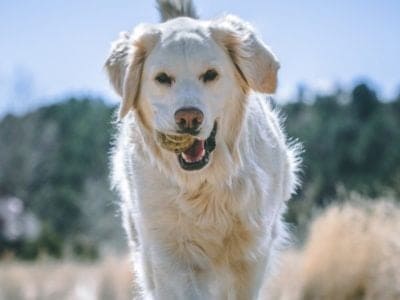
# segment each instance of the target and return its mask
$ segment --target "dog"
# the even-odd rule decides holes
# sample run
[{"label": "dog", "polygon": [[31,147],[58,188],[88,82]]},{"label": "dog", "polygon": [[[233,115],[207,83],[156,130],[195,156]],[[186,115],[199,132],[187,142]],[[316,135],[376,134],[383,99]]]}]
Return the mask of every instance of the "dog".
[{"label": "dog", "polygon": [[[112,181],[121,198],[121,212],[134,262],[134,270],[139,276],[144,299],[257,299],[264,277],[270,272],[277,249],[287,235],[282,218],[288,200],[298,184],[296,173],[299,165],[298,147],[288,141],[282,129],[282,121],[265,94],[275,93],[280,64],[270,48],[263,43],[249,24],[232,15],[209,21],[198,20],[192,1],[158,0],[163,22],[159,24],[140,24],[130,33],[122,33],[113,44],[105,65],[111,84],[122,100],[118,113],[119,128],[112,157]],[[178,147],[179,136],[189,137],[190,148]],[[163,141],[168,140],[177,147],[172,152]]]}]

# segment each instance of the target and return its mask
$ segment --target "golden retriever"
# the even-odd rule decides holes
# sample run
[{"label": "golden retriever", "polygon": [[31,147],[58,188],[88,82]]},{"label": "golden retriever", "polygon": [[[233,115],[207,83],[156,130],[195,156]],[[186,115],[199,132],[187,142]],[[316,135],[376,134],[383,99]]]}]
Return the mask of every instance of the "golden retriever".
[{"label": "golden retriever", "polygon": [[[106,67],[112,85],[122,99],[119,111],[120,127],[113,155],[113,181],[122,198],[121,207],[124,224],[132,250],[135,270],[138,274],[145,299],[257,299],[261,285],[272,264],[274,254],[285,234],[285,227],[281,219],[286,204],[297,184],[296,172],[299,161],[295,145],[290,146],[282,130],[280,116],[273,110],[265,93],[273,93],[276,88],[279,63],[276,57],[255,33],[251,26],[235,16],[228,15],[219,19],[207,21],[198,20],[191,1],[158,0],[164,22],[160,24],[140,24],[130,33],[122,33],[117,41],[113,43]],[[192,137],[189,148],[171,151],[160,142],[159,136],[173,139],[178,135]]]}]

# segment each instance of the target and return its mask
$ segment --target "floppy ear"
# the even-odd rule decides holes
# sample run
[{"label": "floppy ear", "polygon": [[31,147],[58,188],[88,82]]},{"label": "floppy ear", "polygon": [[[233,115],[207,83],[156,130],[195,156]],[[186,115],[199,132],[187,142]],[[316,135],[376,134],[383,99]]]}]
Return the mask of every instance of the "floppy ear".
[{"label": "floppy ear", "polygon": [[144,62],[148,54],[154,46],[159,36],[159,32],[149,25],[142,24],[137,26],[132,34],[125,32],[120,33],[119,38],[112,45],[110,54],[106,61],[105,66],[110,81],[117,94],[122,97],[122,102],[119,111],[119,118],[121,119],[133,108],[137,107],[137,100],[140,89],[141,76]]},{"label": "floppy ear", "polygon": [[240,19],[231,15],[229,15],[221,19],[213,22],[210,27],[211,34],[218,44],[225,48],[227,52],[230,56],[241,77],[247,84],[253,90],[265,93],[271,93],[275,92],[277,84],[277,72],[280,66],[276,57],[272,52],[256,35],[252,27]]}]

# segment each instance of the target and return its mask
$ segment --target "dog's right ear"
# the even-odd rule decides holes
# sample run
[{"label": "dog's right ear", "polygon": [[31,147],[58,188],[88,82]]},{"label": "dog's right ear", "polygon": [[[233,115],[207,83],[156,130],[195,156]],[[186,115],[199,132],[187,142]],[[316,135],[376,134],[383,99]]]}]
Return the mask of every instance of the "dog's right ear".
[{"label": "dog's right ear", "polygon": [[137,26],[131,34],[127,32],[122,32],[117,40],[111,44],[111,52],[105,63],[106,70],[111,83],[117,94],[121,96],[122,100],[119,111],[119,119],[122,119],[132,108],[136,108],[138,95],[139,95],[141,78],[144,62],[149,53],[159,39],[160,32],[151,25],[142,24]]},{"label": "dog's right ear", "polygon": [[240,76],[248,87],[256,91],[264,93],[274,93],[277,85],[277,73],[280,66],[279,62],[271,50],[257,36],[253,28],[247,23],[232,15],[228,15],[220,19],[212,22],[210,28],[211,34],[214,38],[226,51],[229,55]]}]

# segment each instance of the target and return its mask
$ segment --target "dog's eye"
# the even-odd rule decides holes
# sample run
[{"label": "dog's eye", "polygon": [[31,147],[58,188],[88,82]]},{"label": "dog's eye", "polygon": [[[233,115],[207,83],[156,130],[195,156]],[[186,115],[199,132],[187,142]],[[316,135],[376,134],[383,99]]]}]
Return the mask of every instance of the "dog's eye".
[{"label": "dog's eye", "polygon": [[209,69],[211,70],[207,70],[204,74],[200,76],[200,79],[205,83],[213,81],[218,77],[218,72],[213,69]]},{"label": "dog's eye", "polygon": [[155,78],[156,81],[161,84],[167,85],[171,85],[173,80],[174,79],[166,74],[167,73],[161,72],[163,73],[159,73]]}]

